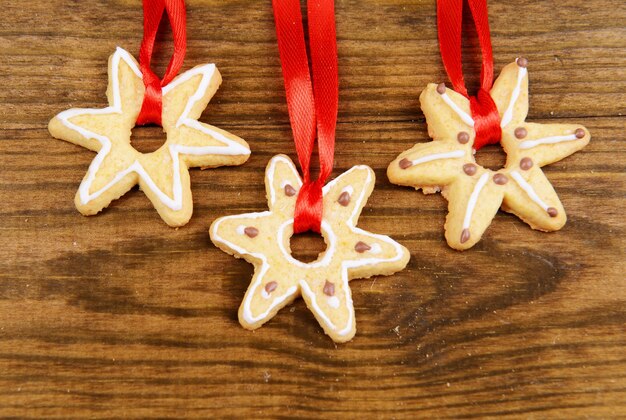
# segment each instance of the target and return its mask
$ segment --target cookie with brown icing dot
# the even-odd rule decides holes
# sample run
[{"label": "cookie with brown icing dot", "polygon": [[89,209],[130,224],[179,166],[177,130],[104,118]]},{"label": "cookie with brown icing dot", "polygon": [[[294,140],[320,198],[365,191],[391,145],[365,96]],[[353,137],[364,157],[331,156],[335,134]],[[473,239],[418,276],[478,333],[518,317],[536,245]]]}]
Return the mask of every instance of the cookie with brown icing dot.
[{"label": "cookie with brown icing dot", "polygon": [[296,200],[284,193],[286,184],[298,191],[303,183],[292,161],[283,154],[273,157],[267,167],[265,180],[269,211],[222,217],[213,222],[209,233],[214,244],[226,252],[245,259],[255,265],[255,273],[239,310],[239,321],[244,328],[255,329],[267,322],[283,307],[301,295],[323,329],[336,342],[347,342],[355,335],[356,323],[349,281],[355,278],[365,278],[375,275],[389,275],[405,267],[409,258],[408,250],[389,237],[369,232],[357,227],[358,218],[374,186],[374,173],[368,166],[355,166],[330,182],[323,188],[323,216],[321,233],[328,248],[315,261],[304,263],[292,257],[289,246],[293,230],[293,222]]},{"label": "cookie with brown icing dot", "polygon": [[387,173],[391,182],[420,189],[425,193],[442,191],[448,202],[448,214],[445,225],[445,235],[449,246],[459,250],[468,249],[478,242],[499,209],[516,214],[534,229],[545,231],[559,230],[566,222],[565,210],[541,167],[564,158],[584,147],[590,140],[589,130],[577,124],[541,124],[525,122],[528,111],[528,59],[520,58],[515,62],[505,66],[490,92],[501,119],[501,143],[508,156],[504,167],[495,172],[475,162],[473,146],[475,135],[474,124],[468,99],[443,84],[429,84],[419,98],[427,121],[428,133],[435,141],[418,144],[401,154],[389,165]]}]

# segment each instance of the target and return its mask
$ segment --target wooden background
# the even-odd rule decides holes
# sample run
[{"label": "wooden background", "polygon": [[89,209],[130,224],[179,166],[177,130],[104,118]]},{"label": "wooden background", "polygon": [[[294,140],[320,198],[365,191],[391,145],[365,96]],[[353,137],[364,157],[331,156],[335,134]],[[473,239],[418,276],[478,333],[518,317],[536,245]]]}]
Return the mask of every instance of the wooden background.
[{"label": "wooden background", "polygon": [[[45,126],[54,114],[70,107],[105,106],[106,60],[118,44],[137,55],[143,28],[140,1],[2,0],[0,16],[0,416],[29,417],[312,417],[463,418],[510,415],[525,418],[626,418],[625,196],[626,192],[626,4],[608,0],[489,0],[496,72],[520,54],[530,59],[531,121],[578,122],[589,127],[593,139],[586,149],[545,169],[568,211],[569,222],[561,232],[537,233],[513,216],[500,213],[477,246],[462,254],[447,247],[442,234],[447,202],[439,195],[427,196],[389,184],[384,173],[389,161],[416,142],[429,140],[417,97],[426,83],[445,81],[436,41],[435,0],[337,0],[337,22],[341,88],[335,175],[360,162],[376,170],[377,184],[359,225],[394,237],[409,248],[413,256],[406,270],[396,275],[352,282],[359,331],[351,343],[334,346],[300,299],[255,333],[240,328],[236,312],[252,274],[252,266],[218,251],[209,241],[208,226],[217,216],[265,209],[263,170],[270,157],[279,152],[294,154],[269,0],[188,0],[188,50],[184,69],[209,61],[217,64],[225,81],[201,119],[247,139],[254,153],[244,166],[191,172],[195,214],[188,225],[177,230],[166,227],[142,192],[132,191],[96,217],[82,217],[74,208],[73,197],[94,153],[50,137]],[[135,129],[137,148],[155,148],[161,140],[159,128]],[[467,43],[467,72],[478,72],[478,50],[472,41]],[[169,60],[170,34],[160,37],[159,70]],[[504,161],[497,147],[483,151],[478,159],[491,165]],[[314,252],[308,241],[300,242],[305,254]]]}]

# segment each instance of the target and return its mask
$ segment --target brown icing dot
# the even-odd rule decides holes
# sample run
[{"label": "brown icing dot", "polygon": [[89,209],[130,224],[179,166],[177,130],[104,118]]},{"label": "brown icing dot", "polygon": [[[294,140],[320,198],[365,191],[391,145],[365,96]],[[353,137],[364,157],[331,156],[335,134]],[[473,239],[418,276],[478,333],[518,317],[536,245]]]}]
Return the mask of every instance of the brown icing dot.
[{"label": "brown icing dot", "polygon": [[446,88],[445,83],[440,83],[437,87],[436,89],[439,94],[444,94],[446,92]]},{"label": "brown icing dot", "polygon": [[470,137],[468,133],[463,131],[462,131],[458,133],[457,137],[457,141],[461,144],[465,144],[469,142]]},{"label": "brown icing dot", "polygon": [[264,288],[265,290],[268,294],[273,292],[278,286],[277,282],[275,281],[271,281],[266,284]]},{"label": "brown icing dot", "polygon": [[523,170],[528,170],[533,167],[533,162],[531,158],[527,157],[525,157],[521,159],[520,164],[520,168]]},{"label": "brown icing dot", "polygon": [[335,287],[334,283],[330,282],[326,280],[323,289],[323,293],[328,296],[333,296],[335,293]]},{"label": "brown icing dot", "polygon": [[527,135],[527,130],[523,127],[519,127],[515,129],[514,134],[517,139],[521,139],[526,137]]},{"label": "brown icing dot", "polygon": [[367,244],[364,242],[360,241],[355,245],[355,249],[358,253],[362,253],[371,249],[371,247]]},{"label": "brown icing dot", "polygon": [[350,195],[347,191],[345,191],[341,193],[337,201],[339,204],[345,207],[350,203],[351,196]]},{"label": "brown icing dot", "polygon": [[467,242],[470,238],[470,233],[469,229],[463,229],[462,232],[460,240],[461,243],[463,243]]},{"label": "brown icing dot", "polygon": [[558,214],[558,210],[553,207],[549,207],[547,210],[547,213],[551,216],[549,217],[556,217]]},{"label": "brown icing dot", "polygon": [[297,191],[295,189],[292,185],[288,184],[286,184],[284,188],[284,192],[286,196],[291,197],[295,195]]},{"label": "brown icing dot", "polygon": [[409,160],[405,158],[403,158],[399,163],[399,167],[402,169],[406,169],[412,166],[412,162]]},{"label": "brown icing dot", "polygon": [[469,176],[473,176],[477,171],[477,167],[475,164],[471,163],[468,163],[463,165],[463,171]]},{"label": "brown icing dot", "polygon": [[581,128],[577,128],[575,132],[575,136],[579,139],[585,137],[585,130]]},{"label": "brown icing dot", "polygon": [[253,238],[257,236],[259,232],[260,231],[256,228],[251,226],[249,226],[244,229],[244,232],[248,237]]},{"label": "brown icing dot", "polygon": [[521,57],[516,60],[519,67],[523,67],[524,68],[528,66],[528,61],[526,58],[522,57]]},{"label": "brown icing dot", "polygon": [[503,185],[507,183],[508,182],[508,178],[505,175],[498,173],[493,176],[493,181],[498,185]]}]

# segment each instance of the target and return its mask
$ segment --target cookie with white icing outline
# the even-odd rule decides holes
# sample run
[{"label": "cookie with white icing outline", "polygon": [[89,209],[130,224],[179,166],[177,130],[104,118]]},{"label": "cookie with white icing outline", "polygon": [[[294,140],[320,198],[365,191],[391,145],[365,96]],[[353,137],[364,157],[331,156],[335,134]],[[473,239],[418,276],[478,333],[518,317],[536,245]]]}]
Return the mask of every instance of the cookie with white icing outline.
[{"label": "cookie with white icing outline", "polygon": [[286,155],[276,155],[267,166],[265,180],[269,211],[222,217],[213,222],[210,232],[212,242],[224,251],[255,265],[255,273],[239,310],[239,320],[242,326],[250,330],[258,328],[301,294],[325,332],[336,342],[347,342],[356,334],[353,302],[348,281],[355,278],[366,278],[375,275],[390,275],[404,268],[410,259],[407,249],[387,236],[372,233],[356,227],[359,216],[374,187],[375,175],[368,166],[355,166],[323,187],[323,206],[322,233],[327,248],[314,262],[304,263],[293,258],[290,252],[290,238],[293,233],[293,222],[296,200],[302,181],[292,161]]},{"label": "cookie with white icing outline", "polygon": [[240,165],[249,158],[250,150],[245,141],[223,130],[198,121],[201,114],[221,83],[221,76],[214,64],[200,65],[178,76],[162,89],[162,123],[167,139],[159,149],[150,153],[140,153],[131,144],[131,132],[141,108],[145,89],[138,63],[130,54],[120,47],[110,57],[108,66],[109,82],[107,92],[109,106],[101,109],[70,109],[60,113],[51,120],[48,127],[52,136],[87,148],[97,152],[75,196],[76,207],[84,216],[98,213],[138,183],[165,222],[172,227],[185,225],[191,217],[193,205],[190,184],[189,167],[211,168],[226,165]]},{"label": "cookie with white icing outline", "polygon": [[477,243],[499,209],[515,214],[535,229],[543,231],[556,231],[566,223],[565,211],[551,184],[541,169],[545,165],[558,161],[583,148],[590,140],[589,130],[579,124],[541,124],[525,122],[528,111],[528,88],[527,59],[521,58],[505,66],[490,92],[500,114],[502,134],[501,144],[507,155],[506,166],[494,172],[477,164],[474,158],[473,143],[476,136],[468,99],[443,85],[429,84],[420,96],[420,102],[427,121],[429,134],[435,141],[418,144],[401,154],[389,165],[387,173],[391,183],[419,188],[426,194],[441,191],[449,203],[445,229],[447,242],[453,248],[464,251]]}]

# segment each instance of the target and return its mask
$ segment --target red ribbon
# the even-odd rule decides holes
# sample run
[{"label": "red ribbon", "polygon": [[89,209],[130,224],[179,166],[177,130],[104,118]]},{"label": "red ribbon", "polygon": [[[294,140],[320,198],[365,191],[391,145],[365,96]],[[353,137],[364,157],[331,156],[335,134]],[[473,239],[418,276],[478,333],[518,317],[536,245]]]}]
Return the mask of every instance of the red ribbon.
[{"label": "red ribbon", "polygon": [[500,143],[501,136],[500,117],[496,106],[489,93],[493,83],[493,62],[486,0],[467,0],[469,5],[477,33],[482,54],[481,85],[476,96],[469,96],[465,85],[462,67],[461,42],[463,7],[464,0],[437,0],[438,34],[442,59],[446,71],[455,91],[463,95],[470,100],[470,108],[474,122],[474,128],[476,135],[473,148],[477,150],[486,145]]},{"label": "red ribbon", "polygon": [[[142,107],[136,122],[139,125],[146,125],[151,123],[161,125],[162,105],[162,87],[168,84],[177,74],[183,63],[186,50],[186,14],[184,0],[143,0],[144,20],[144,34],[140,49],[140,68],[142,72],[145,91]],[[150,65],[157,32],[165,9],[173,32],[174,52],[170,61],[163,79],[161,79],[151,70]]]},{"label": "red ribbon", "polygon": [[[309,69],[299,0],[273,0],[273,6],[278,43],[290,119],[296,149],[303,175],[303,185],[297,197],[294,220],[294,232],[298,233],[310,230],[320,233],[323,208],[323,199],[322,188],[333,167],[335,135],[338,105],[338,73],[336,36],[333,0],[321,0],[309,1],[307,7],[309,39],[313,84]],[[318,141],[320,172],[318,178],[312,182],[310,178],[310,163],[316,136]]]}]

